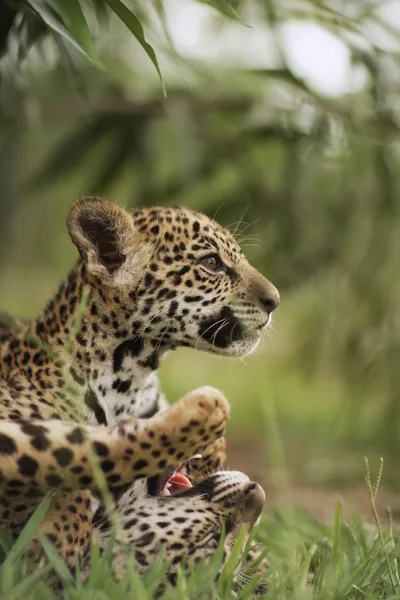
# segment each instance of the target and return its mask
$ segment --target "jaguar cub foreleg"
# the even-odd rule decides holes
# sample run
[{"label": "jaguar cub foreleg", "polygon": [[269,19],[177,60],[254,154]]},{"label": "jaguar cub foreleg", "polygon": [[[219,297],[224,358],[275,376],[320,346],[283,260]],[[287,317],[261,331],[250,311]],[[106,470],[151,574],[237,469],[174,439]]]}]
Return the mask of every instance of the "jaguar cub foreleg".
[{"label": "jaguar cub foreleg", "polygon": [[0,493],[6,496],[10,480],[19,481],[18,487],[31,488],[44,494],[51,490],[62,493],[82,489],[95,489],[93,463],[90,459],[92,448],[97,455],[100,466],[110,487],[128,484],[140,478],[153,476],[169,466],[173,466],[199,452],[223,435],[229,412],[229,405],[219,390],[205,387],[190,393],[169,409],[149,419],[128,419],[113,427],[97,426],[86,426],[55,420],[14,422],[0,421]]}]

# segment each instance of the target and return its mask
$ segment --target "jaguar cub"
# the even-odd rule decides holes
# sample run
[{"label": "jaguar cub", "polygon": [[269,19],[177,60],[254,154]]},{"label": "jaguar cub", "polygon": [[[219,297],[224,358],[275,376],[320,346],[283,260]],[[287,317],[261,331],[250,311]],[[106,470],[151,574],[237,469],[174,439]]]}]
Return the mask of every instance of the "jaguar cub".
[{"label": "jaguar cub", "polygon": [[[249,531],[261,512],[265,492],[241,473],[220,471],[225,457],[224,430],[230,407],[221,392],[212,388],[200,388],[169,407],[158,386],[157,365],[166,352],[183,345],[227,356],[240,357],[253,352],[280,299],[277,290],[249,264],[231,234],[204,215],[180,207],[141,209],[130,212],[100,198],[87,196],[73,205],[68,217],[68,231],[81,256],[57,292],[36,320],[0,331],[0,526],[8,526],[16,537],[45,493],[52,491],[52,506],[38,529],[52,541],[65,561],[73,568],[77,557],[86,558],[94,529],[99,531],[104,542],[109,534],[106,514],[100,497],[94,463],[98,464],[115,501],[115,516],[127,544],[135,544],[135,558],[140,571],[151,565],[160,549],[164,547],[172,578],[178,563],[190,565],[212,554],[224,529],[226,558],[242,524]],[[124,554],[116,545],[115,570],[119,576],[124,570]],[[30,559],[34,563],[40,558],[40,545],[37,537],[30,546]]]}]

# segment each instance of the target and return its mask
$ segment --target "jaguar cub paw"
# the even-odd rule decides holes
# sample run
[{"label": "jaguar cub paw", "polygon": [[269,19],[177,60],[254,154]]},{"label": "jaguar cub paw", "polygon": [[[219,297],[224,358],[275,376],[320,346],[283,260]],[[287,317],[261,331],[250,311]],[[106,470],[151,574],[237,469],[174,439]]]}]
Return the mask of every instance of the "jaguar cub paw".
[{"label": "jaguar cub paw", "polygon": [[201,453],[207,448],[212,445],[224,435],[226,424],[229,417],[230,409],[229,403],[220,391],[212,387],[204,386],[185,395],[178,403],[177,408],[186,422],[181,429],[187,435],[192,447],[192,454]]},{"label": "jaguar cub paw", "polygon": [[229,419],[230,411],[230,406],[226,398],[218,389],[208,386],[203,386],[186,394],[178,403],[176,407],[187,417],[192,415],[203,423],[207,423],[209,427],[218,424],[224,424]]},{"label": "jaguar cub paw", "polygon": [[223,436],[230,411],[229,403],[220,391],[211,387],[202,387],[187,394],[176,404],[163,414],[164,424],[179,445],[179,449],[189,457],[202,451]]}]

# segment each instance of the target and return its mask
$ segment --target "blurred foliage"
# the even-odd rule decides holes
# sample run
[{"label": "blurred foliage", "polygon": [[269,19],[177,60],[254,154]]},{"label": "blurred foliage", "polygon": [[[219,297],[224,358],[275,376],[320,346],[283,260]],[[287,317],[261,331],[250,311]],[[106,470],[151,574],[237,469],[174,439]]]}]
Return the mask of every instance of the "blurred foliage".
[{"label": "blurred foliage", "polygon": [[[257,23],[274,42],[276,64],[268,68],[239,67],[184,58],[176,53],[169,30],[164,1],[76,0],[29,0],[17,2],[0,2],[1,99],[0,112],[0,174],[3,192],[0,196],[0,241],[5,249],[8,231],[23,199],[81,174],[79,194],[104,194],[112,199],[114,191],[123,189],[125,202],[130,205],[183,204],[206,212],[234,230],[252,261],[260,267],[283,293],[282,311],[290,311],[292,328],[285,352],[286,365],[296,364],[309,374],[323,373],[358,388],[357,403],[365,390],[375,390],[381,405],[387,450],[398,450],[400,418],[400,282],[398,260],[400,254],[399,171],[400,30],[380,13],[384,3],[371,0],[346,1],[218,0],[203,2],[215,9],[215,27],[223,29]],[[364,82],[340,97],[322,95],[292,68],[282,34],[282,26],[292,20],[317,23],[339,39],[349,50],[351,79],[361,72]],[[39,165],[37,156],[30,156],[31,169],[23,165],[27,133],[57,131]],[[156,72],[163,74],[167,95],[165,99]],[[137,50],[127,46],[129,35],[137,40]],[[358,403],[351,414],[357,419]],[[29,178],[15,175],[29,171]]]}]

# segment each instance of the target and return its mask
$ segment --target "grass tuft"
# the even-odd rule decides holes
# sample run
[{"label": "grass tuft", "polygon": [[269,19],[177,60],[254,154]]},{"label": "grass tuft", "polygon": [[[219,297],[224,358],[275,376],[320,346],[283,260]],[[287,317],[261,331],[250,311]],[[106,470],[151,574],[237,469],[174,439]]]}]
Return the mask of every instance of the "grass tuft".
[{"label": "grass tuft", "polygon": [[[66,571],[55,550],[46,540],[44,546],[48,561],[31,574],[27,571],[24,550],[32,537],[32,532],[43,516],[46,506],[44,502],[35,513],[17,542],[10,546],[10,539],[2,538],[3,557],[0,566],[0,600],[54,600],[59,597],[68,600],[124,600],[128,598],[151,600],[158,591],[162,600],[217,600],[263,598],[270,600],[355,600],[400,599],[400,589],[397,562],[400,555],[400,540],[389,518],[387,529],[379,520],[376,527],[364,526],[356,514],[348,523],[343,520],[341,505],[338,505],[331,527],[317,522],[307,512],[293,509],[287,510],[269,509],[258,526],[248,545],[257,547],[268,556],[269,566],[265,573],[244,570],[235,582],[237,559],[243,539],[239,539],[221,576],[217,576],[222,560],[222,544],[210,563],[200,563],[189,573],[180,572],[176,589],[168,585],[160,592],[165,579],[165,564],[161,553],[154,565],[142,577],[136,572],[132,553],[127,559],[127,571],[122,580],[116,584],[112,576],[112,547],[107,548],[104,554],[100,555],[98,543],[94,538],[91,551],[91,571],[83,581],[80,569],[73,576]],[[50,572],[56,572],[64,585],[62,591],[52,590],[45,582]],[[367,485],[372,507],[377,492],[376,481],[382,477],[382,463],[379,476],[371,486]],[[310,571],[315,575],[312,586],[308,583]]]}]

